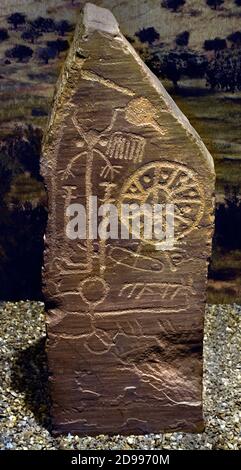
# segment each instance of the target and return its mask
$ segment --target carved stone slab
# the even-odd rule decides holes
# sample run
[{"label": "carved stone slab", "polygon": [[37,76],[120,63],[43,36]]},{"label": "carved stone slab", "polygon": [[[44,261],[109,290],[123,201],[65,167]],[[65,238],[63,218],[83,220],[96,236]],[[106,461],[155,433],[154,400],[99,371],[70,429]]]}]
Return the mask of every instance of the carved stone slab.
[{"label": "carved stone slab", "polygon": [[[48,192],[49,204],[49,217],[46,238],[44,281],[47,315],[47,349],[52,397],[52,414],[54,431],[87,435],[96,435],[100,433],[143,433],[180,430],[192,432],[203,430],[202,401],[202,347],[207,268],[213,225],[214,168],[212,159],[200,138],[157,79],[148,69],[122,35],[112,14],[107,10],[87,4],[76,31],[71,50],[57,86],[56,96],[44,142],[42,169]],[[88,206],[91,194],[97,196],[100,201],[115,204],[157,201],[175,204],[175,247],[168,251],[156,250],[155,241],[137,240],[72,240],[66,236],[67,209],[70,204],[78,203]]]}]

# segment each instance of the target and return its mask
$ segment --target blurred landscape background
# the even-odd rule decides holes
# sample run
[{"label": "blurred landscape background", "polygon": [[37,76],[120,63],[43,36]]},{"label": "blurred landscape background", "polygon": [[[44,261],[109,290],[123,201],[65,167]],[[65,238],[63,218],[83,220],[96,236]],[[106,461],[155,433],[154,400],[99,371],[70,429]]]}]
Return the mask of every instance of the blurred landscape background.
[{"label": "blurred landscape background", "polygon": [[[168,91],[199,133],[214,158],[217,176],[216,189],[216,223],[212,258],[209,275],[208,300],[212,303],[229,303],[241,301],[241,205],[240,197],[241,177],[241,0],[110,0],[96,1],[97,5],[110,8],[119,22],[122,31],[147,64],[160,79]],[[42,135],[45,128],[56,82],[71,41],[80,9],[86,2],[73,0],[1,0],[0,15],[0,182],[0,300],[41,299],[41,269],[43,245],[43,235],[47,218],[47,199],[39,171],[39,161]]]}]

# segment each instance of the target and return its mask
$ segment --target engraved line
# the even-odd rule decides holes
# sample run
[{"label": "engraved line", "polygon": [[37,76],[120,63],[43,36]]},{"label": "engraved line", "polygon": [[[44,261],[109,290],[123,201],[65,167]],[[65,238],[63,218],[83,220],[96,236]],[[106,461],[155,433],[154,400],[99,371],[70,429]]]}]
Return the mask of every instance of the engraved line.
[{"label": "engraved line", "polygon": [[193,204],[197,204],[201,205],[201,201],[196,199],[197,200],[193,199],[192,200],[190,199],[175,199],[175,203],[177,204],[178,203]]},{"label": "engraved line", "polygon": [[131,160],[129,153],[130,145],[131,145],[131,141],[127,139],[126,138],[125,146],[125,150],[124,150],[127,155],[129,155],[129,160]]},{"label": "engraved line", "polygon": [[135,96],[135,93],[127,88],[123,87],[108,79],[106,79],[93,72],[85,70],[82,70],[81,73],[82,78],[86,80],[97,82],[109,88],[114,89],[125,95],[130,96]]},{"label": "engraved line", "polygon": [[139,314],[140,313],[144,314],[147,313],[157,313],[161,314],[170,313],[180,313],[184,311],[186,311],[186,307],[180,308],[174,310],[173,308],[168,309],[164,309],[161,307],[158,308],[148,309],[138,309],[136,308],[123,310],[111,311],[95,312],[95,316],[101,316],[99,317],[105,316],[116,315],[118,318],[118,315],[124,315],[126,314],[135,312]]}]

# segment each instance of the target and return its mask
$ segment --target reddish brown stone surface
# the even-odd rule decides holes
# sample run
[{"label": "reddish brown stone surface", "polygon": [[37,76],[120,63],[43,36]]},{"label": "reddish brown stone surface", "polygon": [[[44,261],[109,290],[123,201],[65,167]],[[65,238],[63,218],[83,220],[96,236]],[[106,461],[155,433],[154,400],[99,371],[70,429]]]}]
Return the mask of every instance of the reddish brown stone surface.
[{"label": "reddish brown stone surface", "polygon": [[[202,404],[202,343],[208,257],[210,253],[213,219],[214,172],[212,159],[199,137],[156,78],[146,67],[119,31],[117,23],[110,12],[88,4],[77,28],[73,44],[57,87],[56,97],[45,138],[42,162],[42,172],[47,186],[49,202],[49,217],[46,238],[44,281],[47,315],[47,350],[50,372],[53,426],[56,432],[71,432],[75,434],[93,435],[101,433],[145,433],[169,430],[200,431],[203,427]],[[135,240],[70,240],[66,235],[67,216],[66,210],[70,203],[85,204],[89,195],[95,195],[102,201],[117,204],[129,202],[175,203],[175,247],[170,251],[156,250],[155,241]]]}]

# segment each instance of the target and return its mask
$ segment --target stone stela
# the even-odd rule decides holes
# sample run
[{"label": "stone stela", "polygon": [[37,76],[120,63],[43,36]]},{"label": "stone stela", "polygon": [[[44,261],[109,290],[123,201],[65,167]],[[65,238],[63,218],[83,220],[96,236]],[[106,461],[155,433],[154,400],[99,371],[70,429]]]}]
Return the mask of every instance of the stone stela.
[{"label": "stone stela", "polygon": [[[118,24],[110,11],[87,4],[77,26],[72,45],[57,86],[56,95],[44,141],[41,166],[48,193],[49,215],[46,235],[43,283],[47,314],[47,349],[52,399],[53,432],[88,435],[109,434],[138,434],[180,430],[199,433],[204,427],[202,409],[202,347],[208,259],[210,255],[213,226],[214,184],[215,176],[212,158],[196,132],[157,79],[146,66],[119,30]],[[102,202],[115,204],[117,208],[122,204],[168,203],[175,204],[175,245],[170,251],[156,250],[156,240],[135,239],[123,240],[100,239],[72,240],[66,236],[67,209],[70,204],[78,203],[87,206],[92,195]]]}]

